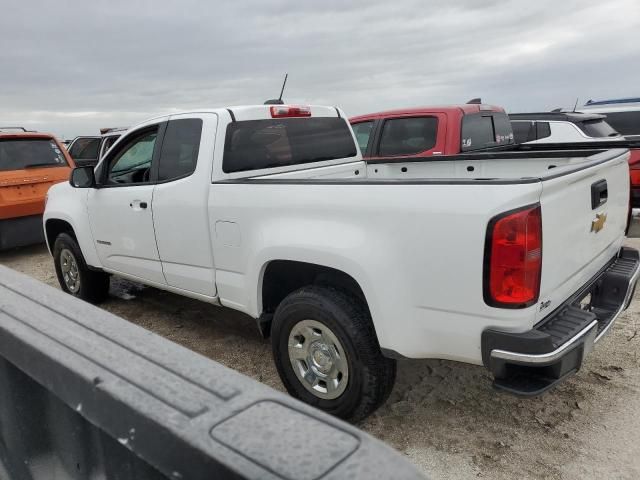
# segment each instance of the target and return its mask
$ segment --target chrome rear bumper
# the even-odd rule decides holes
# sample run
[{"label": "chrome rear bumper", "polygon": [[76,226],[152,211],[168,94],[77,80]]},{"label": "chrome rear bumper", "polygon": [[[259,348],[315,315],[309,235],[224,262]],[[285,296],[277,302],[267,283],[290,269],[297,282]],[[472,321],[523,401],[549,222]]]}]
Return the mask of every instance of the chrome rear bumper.
[{"label": "chrome rear bumper", "polygon": [[[491,329],[483,332],[482,339],[483,362],[495,376],[495,387],[520,395],[538,395],[579,370],[584,358],[607,332],[630,303],[640,274],[640,256],[637,250],[624,247],[608,265],[562,305],[530,331],[522,333],[505,332]],[[585,297],[590,298],[590,303],[586,310],[582,304]]]}]

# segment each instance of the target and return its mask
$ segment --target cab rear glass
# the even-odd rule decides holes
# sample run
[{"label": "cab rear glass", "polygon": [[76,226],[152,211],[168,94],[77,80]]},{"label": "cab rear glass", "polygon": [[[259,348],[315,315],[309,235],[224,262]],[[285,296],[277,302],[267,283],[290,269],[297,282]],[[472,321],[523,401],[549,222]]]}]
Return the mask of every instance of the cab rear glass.
[{"label": "cab rear glass", "polygon": [[229,173],[295,165],[353,157],[357,156],[357,150],[352,133],[344,118],[317,117],[315,118],[291,118],[238,121],[231,123],[227,126],[223,162],[223,172]]},{"label": "cab rear glass", "polygon": [[42,168],[68,165],[63,154],[55,141],[48,139],[0,139],[0,171],[10,171],[31,168]]},{"label": "cab rear glass", "polygon": [[462,121],[462,129],[461,150],[462,152],[506,145],[514,144],[514,136],[510,120],[506,113],[485,112],[464,115]]}]

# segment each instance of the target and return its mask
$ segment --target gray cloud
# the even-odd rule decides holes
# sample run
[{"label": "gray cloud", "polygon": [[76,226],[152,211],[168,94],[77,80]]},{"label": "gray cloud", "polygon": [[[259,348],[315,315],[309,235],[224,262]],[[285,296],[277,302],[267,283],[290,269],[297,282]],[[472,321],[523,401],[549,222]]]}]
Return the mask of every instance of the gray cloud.
[{"label": "gray cloud", "polygon": [[439,1],[399,0],[382,2],[356,1],[295,2],[291,1],[196,2],[164,2],[138,1],[85,2],[81,1],[36,1],[15,3],[0,16],[0,123],[18,123],[66,136],[95,133],[100,126],[129,125],[159,113],[209,106],[259,103],[278,94],[283,72],[291,74],[284,99],[294,102],[341,105],[350,116],[395,107],[463,102],[476,95],[512,110],[546,109],[572,104],[576,97],[587,99],[640,94],[635,88],[640,71],[640,55],[637,50],[640,27],[640,5],[635,0],[585,1]]}]

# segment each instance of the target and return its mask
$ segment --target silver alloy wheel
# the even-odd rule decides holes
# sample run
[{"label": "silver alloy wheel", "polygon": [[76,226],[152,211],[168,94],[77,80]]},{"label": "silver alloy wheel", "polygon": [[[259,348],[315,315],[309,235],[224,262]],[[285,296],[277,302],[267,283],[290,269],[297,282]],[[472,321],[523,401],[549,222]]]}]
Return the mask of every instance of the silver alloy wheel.
[{"label": "silver alloy wheel", "polygon": [[345,351],[334,333],[324,324],[315,320],[303,320],[296,323],[289,334],[288,345],[288,353],[291,364],[298,379],[307,390],[316,396],[323,399],[334,399],[340,396],[345,390],[348,383],[349,369]]},{"label": "silver alloy wheel", "polygon": [[64,282],[66,286],[71,293],[76,293],[79,291],[81,283],[78,265],[75,256],[70,250],[65,248],[60,251],[60,266]]}]

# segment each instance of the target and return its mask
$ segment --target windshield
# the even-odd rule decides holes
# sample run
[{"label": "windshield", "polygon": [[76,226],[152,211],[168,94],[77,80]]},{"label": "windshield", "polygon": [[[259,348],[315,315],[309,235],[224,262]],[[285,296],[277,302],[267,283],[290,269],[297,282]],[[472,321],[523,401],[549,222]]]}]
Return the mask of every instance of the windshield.
[{"label": "windshield", "polygon": [[577,125],[587,136],[592,137],[614,137],[620,134],[603,119],[597,119],[595,120],[588,120],[576,123]]},{"label": "windshield", "polygon": [[358,154],[353,137],[345,119],[336,117],[320,117],[318,118],[293,118],[240,121],[231,123],[227,128],[223,164],[223,171],[226,173],[253,170],[338,159],[353,157]]},{"label": "windshield", "polygon": [[0,139],[0,171],[8,171],[17,170],[34,167],[45,167],[66,166],[67,163],[62,152],[54,140],[48,139],[18,139],[4,140]]}]

